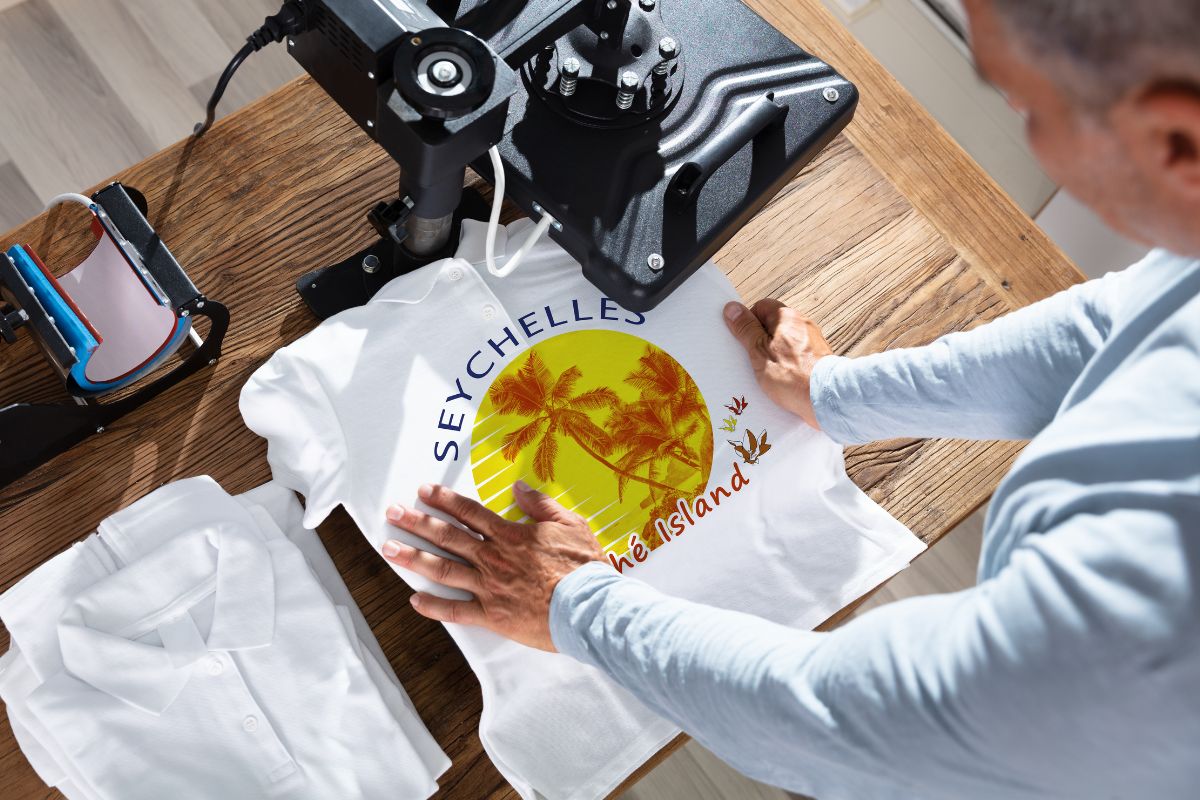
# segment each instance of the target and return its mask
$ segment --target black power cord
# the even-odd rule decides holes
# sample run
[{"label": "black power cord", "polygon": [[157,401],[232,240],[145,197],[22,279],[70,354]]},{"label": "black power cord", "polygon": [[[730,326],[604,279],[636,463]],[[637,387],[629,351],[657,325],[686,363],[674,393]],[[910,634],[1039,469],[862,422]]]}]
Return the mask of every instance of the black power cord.
[{"label": "black power cord", "polygon": [[220,77],[207,104],[205,121],[196,125],[193,136],[200,137],[210,128],[215,119],[217,107],[235,72],[249,56],[270,44],[282,41],[285,37],[302,32],[305,26],[305,17],[304,10],[298,2],[291,1],[285,3],[278,13],[266,18],[263,25],[247,38],[246,44],[236,53]]}]

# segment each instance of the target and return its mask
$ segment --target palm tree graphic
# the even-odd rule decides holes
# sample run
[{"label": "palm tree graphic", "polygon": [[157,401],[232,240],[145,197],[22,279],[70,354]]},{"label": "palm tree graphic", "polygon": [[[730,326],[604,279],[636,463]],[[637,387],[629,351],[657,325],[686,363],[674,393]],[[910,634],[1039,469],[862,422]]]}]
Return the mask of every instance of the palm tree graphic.
[{"label": "palm tree graphic", "polygon": [[[648,346],[638,362],[638,366],[624,381],[640,391],[640,398],[614,409],[607,423],[616,450],[622,454],[616,463],[628,474],[644,468],[649,479],[661,475],[672,475],[672,495],[664,499],[651,492],[651,499],[656,505],[665,499],[673,503],[683,485],[697,479],[703,480],[706,467],[711,462],[712,444],[710,437],[702,435],[698,446],[692,442],[697,433],[707,429],[707,410],[698,388],[681,366],[662,350]],[[618,494],[622,498],[627,479],[618,475]]]},{"label": "palm tree graphic", "polygon": [[530,421],[503,436],[501,454],[512,464],[528,447],[535,446],[532,469],[541,481],[554,481],[560,438],[566,438],[617,475],[619,481],[634,481],[663,492],[674,492],[673,488],[648,476],[643,477],[611,461],[608,457],[614,450],[613,436],[593,421],[591,414],[620,406],[620,398],[612,388],[600,387],[577,393],[575,387],[583,375],[578,366],[570,367],[557,376],[553,375],[535,350],[531,350],[514,374],[499,377],[488,391],[497,413],[522,417]]}]

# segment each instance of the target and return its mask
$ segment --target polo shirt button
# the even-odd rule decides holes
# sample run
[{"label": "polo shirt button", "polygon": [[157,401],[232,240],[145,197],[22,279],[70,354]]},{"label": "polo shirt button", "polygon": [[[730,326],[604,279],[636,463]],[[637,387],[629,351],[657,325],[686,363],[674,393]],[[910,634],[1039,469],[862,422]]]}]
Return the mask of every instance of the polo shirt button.
[{"label": "polo shirt button", "polygon": [[461,269],[457,267],[453,267],[448,270],[447,275],[448,279],[452,281],[457,281],[461,279],[463,274]]},{"label": "polo shirt button", "polygon": [[258,722],[255,716],[247,716],[242,723],[243,730],[247,732],[252,733],[256,731],[258,727]]},{"label": "polo shirt button", "polygon": [[213,656],[208,659],[206,668],[209,675],[216,676],[221,674],[224,670],[224,665],[219,657]]},{"label": "polo shirt button", "polygon": [[493,320],[498,312],[494,305],[488,304],[483,307],[482,311],[483,319],[486,320]]}]

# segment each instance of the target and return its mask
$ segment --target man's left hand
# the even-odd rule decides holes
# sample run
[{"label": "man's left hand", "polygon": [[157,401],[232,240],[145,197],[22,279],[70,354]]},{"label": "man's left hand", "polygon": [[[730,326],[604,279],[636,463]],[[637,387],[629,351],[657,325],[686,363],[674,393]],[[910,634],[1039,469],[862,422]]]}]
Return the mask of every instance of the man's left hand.
[{"label": "man's left hand", "polygon": [[563,507],[552,498],[519,482],[514,488],[516,503],[534,523],[517,523],[504,519],[478,503],[441,486],[422,486],[417,494],[424,503],[457,519],[462,528],[411,508],[392,506],[386,514],[389,522],[464,560],[466,564],[428,553],[390,539],[382,548],[386,560],[438,583],[470,592],[476,599],[468,601],[449,600],[424,593],[413,594],[412,603],[418,613],[438,621],[481,626],[525,645],[553,652],[549,621],[551,598],[560,580],[585,563],[603,560],[603,554],[587,521]]}]

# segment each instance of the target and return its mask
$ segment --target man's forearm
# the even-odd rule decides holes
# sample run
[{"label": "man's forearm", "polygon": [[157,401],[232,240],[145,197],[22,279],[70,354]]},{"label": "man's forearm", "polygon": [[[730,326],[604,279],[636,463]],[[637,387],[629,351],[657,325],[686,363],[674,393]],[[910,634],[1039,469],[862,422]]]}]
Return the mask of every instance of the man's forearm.
[{"label": "man's forearm", "polygon": [[[907,782],[887,765],[903,751],[889,744],[887,732],[867,725],[858,733],[839,720],[846,711],[867,721],[878,713],[847,697],[853,708],[831,709],[824,679],[836,657],[823,659],[823,667],[810,658],[825,647],[829,634],[794,630],[756,617],[669,597],[640,582],[620,576],[604,565],[589,565],[568,576],[557,589],[550,619],[556,648],[607,673],[650,708],[681,727],[708,748],[749,776],[796,791],[822,793],[822,798],[902,796]],[[886,708],[891,702],[880,698],[876,705]]]},{"label": "man's forearm", "polygon": [[848,444],[902,436],[983,439],[1028,439],[1048,424],[1068,389],[1108,333],[1110,298],[1120,274],[1074,288],[968,332],[950,334],[927,346],[896,350],[852,359],[829,357],[819,360],[812,377],[811,398],[821,429],[838,442]]},{"label": "man's forearm", "polygon": [[[955,594],[914,598],[875,609],[828,633],[799,631],[747,615],[674,598],[599,564],[584,566],[562,579],[553,596],[551,635],[558,650],[599,668],[654,711],[672,721],[726,761],[751,777],[825,800],[881,798],[999,798],[1091,795],[1103,792],[1088,783],[1094,739],[1070,739],[1079,722],[1070,715],[1044,720],[1045,708],[1064,701],[1077,715],[1088,709],[1085,698],[1102,696],[1111,643],[1093,633],[1104,625],[1104,609],[1065,595],[1052,575],[1075,570],[1094,591],[1105,591],[1085,565],[1047,560],[1047,553],[1025,552],[1020,565],[975,588]],[[1035,778],[1050,791],[1035,791],[1013,778],[1019,774]],[[1137,520],[1113,520],[1125,530],[1130,522]]]}]

